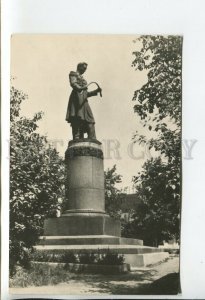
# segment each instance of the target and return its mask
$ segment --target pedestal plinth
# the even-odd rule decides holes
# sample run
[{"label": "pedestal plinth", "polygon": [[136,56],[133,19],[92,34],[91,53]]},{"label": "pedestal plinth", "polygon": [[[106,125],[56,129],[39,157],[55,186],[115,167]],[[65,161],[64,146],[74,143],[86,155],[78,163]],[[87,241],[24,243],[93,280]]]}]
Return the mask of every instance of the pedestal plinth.
[{"label": "pedestal plinth", "polygon": [[65,154],[65,161],[67,174],[66,185],[67,190],[66,209],[60,218],[52,218],[45,220],[44,227],[44,236],[90,236],[94,235],[101,236],[108,235],[110,236],[121,237],[120,222],[113,219],[105,213],[105,202],[104,179],[103,153],[101,143],[96,140],[83,139],[83,140],[70,141]]}]

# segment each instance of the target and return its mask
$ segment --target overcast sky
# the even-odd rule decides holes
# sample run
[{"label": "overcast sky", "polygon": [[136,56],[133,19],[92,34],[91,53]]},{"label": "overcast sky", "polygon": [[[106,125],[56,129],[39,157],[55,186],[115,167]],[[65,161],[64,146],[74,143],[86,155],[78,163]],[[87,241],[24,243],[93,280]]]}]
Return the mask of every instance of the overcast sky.
[{"label": "overcast sky", "polygon": [[[103,143],[105,158],[104,164],[106,169],[116,164],[118,173],[123,175],[121,187],[131,186],[132,176],[136,175],[144,162],[148,157],[148,153],[136,144],[134,148],[133,153],[137,159],[133,159],[130,154],[130,146],[134,132],[139,129],[140,133],[145,132],[136,113],[133,110],[134,103],[132,99],[135,90],[139,89],[146,82],[147,78],[146,73],[137,71],[131,66],[133,58],[132,52],[138,49],[140,44],[132,41],[138,36],[128,35],[33,35],[13,35],[11,39],[11,76],[15,77],[13,85],[28,94],[28,100],[23,103],[22,108],[22,114],[31,117],[35,113],[42,110],[44,114],[43,120],[39,122],[39,131],[47,136],[49,140],[59,141],[56,148],[63,157],[68,141],[72,138],[71,127],[65,120],[67,105],[71,90],[68,75],[71,70],[75,71],[77,63],[83,61],[88,62],[88,68],[83,77],[89,82],[94,81],[98,82],[102,89],[103,98],[99,96],[90,98],[89,102],[95,118],[97,139]],[[115,155],[114,151],[110,151],[110,158],[108,150],[109,142],[111,147],[117,144],[120,158]],[[95,89],[95,85],[92,85],[89,90]]]}]

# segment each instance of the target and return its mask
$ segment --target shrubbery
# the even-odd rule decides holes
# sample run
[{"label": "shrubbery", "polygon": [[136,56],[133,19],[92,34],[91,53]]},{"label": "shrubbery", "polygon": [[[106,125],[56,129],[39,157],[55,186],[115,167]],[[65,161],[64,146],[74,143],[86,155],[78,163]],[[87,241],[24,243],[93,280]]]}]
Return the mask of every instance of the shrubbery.
[{"label": "shrubbery", "polygon": [[122,265],[124,262],[124,255],[121,255],[114,252],[108,251],[107,253],[103,254],[99,257],[98,264],[103,265]]},{"label": "shrubbery", "polygon": [[30,259],[30,261],[42,262],[46,262],[67,263],[75,263],[79,262],[77,255],[76,255],[71,251],[66,251],[62,252],[51,250],[53,251],[35,251],[31,254]]},{"label": "shrubbery", "polygon": [[112,251],[108,248],[106,253],[94,252],[83,252],[76,254],[75,255],[73,251],[62,251],[60,252],[56,250],[57,251],[34,251],[30,257],[31,262],[32,261],[39,262],[46,262],[67,263],[92,264],[105,265],[122,265],[124,262],[124,256]]},{"label": "shrubbery", "polygon": [[57,284],[61,282],[65,282],[69,280],[74,277],[75,277],[75,274],[72,274],[65,269],[64,266],[59,265],[58,268],[53,268],[47,264],[40,263],[38,264],[34,264],[33,263],[32,268],[26,270],[21,267],[17,267],[15,275],[11,278],[10,279],[10,287],[18,287],[37,286],[52,285]]},{"label": "shrubbery", "polygon": [[84,264],[97,264],[99,259],[97,254],[90,252],[92,253],[84,253],[77,255],[79,260],[79,263]]}]

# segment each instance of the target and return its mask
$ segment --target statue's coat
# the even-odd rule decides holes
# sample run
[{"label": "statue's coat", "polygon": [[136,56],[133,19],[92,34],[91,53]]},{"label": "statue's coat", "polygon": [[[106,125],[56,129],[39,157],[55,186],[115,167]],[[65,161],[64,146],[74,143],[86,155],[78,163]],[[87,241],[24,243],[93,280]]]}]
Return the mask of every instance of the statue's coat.
[{"label": "statue's coat", "polygon": [[86,80],[77,72],[71,71],[69,75],[70,84],[73,89],[70,96],[67,109],[66,120],[68,123],[72,123],[73,121],[77,121],[79,118],[79,121],[84,121],[90,123],[95,123],[94,117],[87,99],[88,97],[95,96],[97,95],[97,91],[88,92],[87,90],[83,90],[81,89],[87,85],[87,84]]}]

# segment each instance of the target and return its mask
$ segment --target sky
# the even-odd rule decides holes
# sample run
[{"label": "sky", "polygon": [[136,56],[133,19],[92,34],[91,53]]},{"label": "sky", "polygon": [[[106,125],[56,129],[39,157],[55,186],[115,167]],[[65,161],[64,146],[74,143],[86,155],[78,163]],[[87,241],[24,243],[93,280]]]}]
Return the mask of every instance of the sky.
[{"label": "sky", "polygon": [[[140,171],[144,162],[149,158],[149,154],[144,147],[132,143],[133,134],[138,130],[142,135],[146,131],[142,125],[139,118],[132,108],[136,104],[132,100],[135,90],[139,89],[147,80],[146,72],[137,71],[131,65],[134,58],[133,52],[139,49],[140,43],[136,41],[137,35],[71,35],[61,34],[57,35],[51,34],[44,35],[26,34],[16,34],[11,37],[11,73],[13,85],[27,94],[29,98],[22,105],[22,115],[32,117],[36,112],[44,111],[43,119],[39,123],[39,132],[47,136],[50,142],[54,144],[62,157],[67,149],[68,141],[72,139],[71,127],[65,120],[66,113],[69,96],[72,90],[69,84],[68,72],[76,70],[76,65],[84,60],[88,65],[87,72],[83,75],[87,82],[96,81],[102,89],[102,99],[100,96],[89,98],[89,102],[95,118],[97,139],[102,142],[104,153],[104,166],[105,170],[116,164],[117,168],[117,173],[122,175],[122,182],[119,187],[128,187],[128,192],[132,192],[132,177]],[[97,87],[93,84],[88,90],[92,90]],[[113,147],[118,151],[112,151]]]}]

